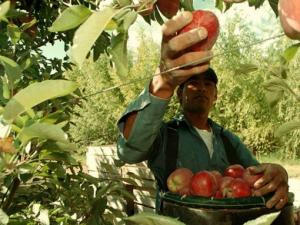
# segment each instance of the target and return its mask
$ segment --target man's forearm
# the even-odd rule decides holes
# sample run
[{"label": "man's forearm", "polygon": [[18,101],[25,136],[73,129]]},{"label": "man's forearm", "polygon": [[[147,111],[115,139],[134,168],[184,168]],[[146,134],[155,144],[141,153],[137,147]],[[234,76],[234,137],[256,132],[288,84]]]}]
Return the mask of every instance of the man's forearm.
[{"label": "man's forearm", "polygon": [[[171,98],[169,97],[172,97],[174,90],[169,84],[164,81],[162,76],[157,76],[152,79],[150,84],[149,86],[149,90],[150,94],[159,98],[167,100]],[[137,112],[136,111],[131,113],[125,118],[125,121],[123,133],[124,137],[127,139],[129,138],[131,131],[137,116]]]},{"label": "man's forearm", "polygon": [[163,99],[167,99],[171,98],[174,92],[174,88],[170,83],[166,82],[166,81],[163,76],[154,76],[150,84],[149,91],[151,94],[155,96]]},{"label": "man's forearm", "polygon": [[123,134],[126,139],[128,139],[134,123],[136,119],[137,115],[137,112],[131,112],[133,113],[129,114],[125,120],[124,128],[123,133]]}]

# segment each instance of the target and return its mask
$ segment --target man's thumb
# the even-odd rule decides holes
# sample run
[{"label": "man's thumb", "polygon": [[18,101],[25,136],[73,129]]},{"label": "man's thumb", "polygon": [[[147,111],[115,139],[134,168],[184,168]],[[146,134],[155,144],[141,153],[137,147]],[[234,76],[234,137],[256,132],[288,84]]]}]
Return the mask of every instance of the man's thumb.
[{"label": "man's thumb", "polygon": [[249,172],[252,174],[256,174],[263,173],[265,169],[262,165],[257,165],[259,166],[254,166],[248,167]]}]

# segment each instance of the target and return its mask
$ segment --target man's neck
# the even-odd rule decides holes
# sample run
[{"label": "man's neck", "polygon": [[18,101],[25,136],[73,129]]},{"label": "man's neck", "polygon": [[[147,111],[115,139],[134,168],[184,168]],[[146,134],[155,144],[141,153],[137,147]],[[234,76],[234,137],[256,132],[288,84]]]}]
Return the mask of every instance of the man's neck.
[{"label": "man's neck", "polygon": [[208,121],[208,114],[193,113],[185,112],[184,115],[186,119],[190,122],[192,126],[197,127],[199,129],[206,130],[210,131],[210,127]]}]

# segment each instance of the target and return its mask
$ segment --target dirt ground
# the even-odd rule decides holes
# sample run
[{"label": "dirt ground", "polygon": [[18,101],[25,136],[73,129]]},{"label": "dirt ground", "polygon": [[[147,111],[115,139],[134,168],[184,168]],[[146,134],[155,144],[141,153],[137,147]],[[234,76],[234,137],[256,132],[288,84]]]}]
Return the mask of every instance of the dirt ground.
[{"label": "dirt ground", "polygon": [[286,169],[289,175],[289,187],[290,185],[289,191],[294,193],[295,196],[294,205],[296,208],[300,208],[300,163],[298,164],[283,164],[283,165]]}]

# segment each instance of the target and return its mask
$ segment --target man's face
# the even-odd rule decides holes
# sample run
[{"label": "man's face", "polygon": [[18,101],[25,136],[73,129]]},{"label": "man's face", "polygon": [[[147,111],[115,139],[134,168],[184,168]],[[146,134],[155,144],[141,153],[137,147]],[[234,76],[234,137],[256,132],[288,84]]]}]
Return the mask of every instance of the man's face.
[{"label": "man's face", "polygon": [[181,94],[179,94],[179,98],[184,111],[186,112],[195,113],[208,113],[214,104],[217,99],[217,91],[216,84],[212,81],[205,79],[205,78],[202,73],[194,76],[187,81],[184,85]]}]

